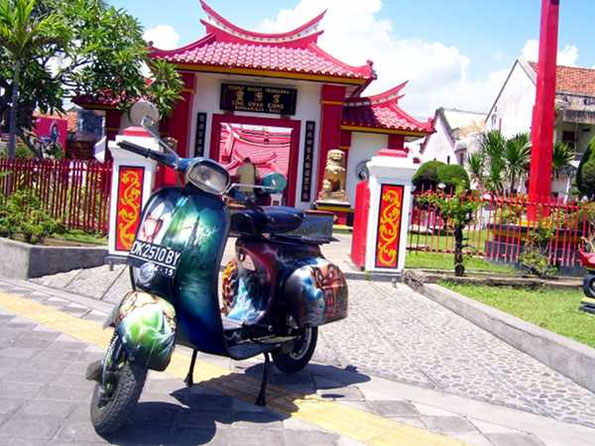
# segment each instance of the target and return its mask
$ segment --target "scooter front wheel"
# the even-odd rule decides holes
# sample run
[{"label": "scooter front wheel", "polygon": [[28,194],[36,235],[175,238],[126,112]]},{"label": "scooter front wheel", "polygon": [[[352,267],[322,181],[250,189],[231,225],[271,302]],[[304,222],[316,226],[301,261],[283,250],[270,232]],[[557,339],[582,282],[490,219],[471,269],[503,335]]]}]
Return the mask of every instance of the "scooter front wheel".
[{"label": "scooter front wheel", "polygon": [[287,352],[282,347],[272,352],[272,356],[273,362],[277,369],[284,373],[295,373],[303,369],[309,362],[316,348],[318,331],[318,327],[306,327],[301,337],[294,341],[292,349]]},{"label": "scooter front wheel", "polygon": [[90,412],[92,425],[97,433],[101,435],[109,434],[118,430],[124,425],[131,415],[142,391],[147,374],[147,369],[130,362],[125,352],[119,336],[115,334],[106,352],[103,364],[102,374],[100,380],[96,385],[93,393]]}]

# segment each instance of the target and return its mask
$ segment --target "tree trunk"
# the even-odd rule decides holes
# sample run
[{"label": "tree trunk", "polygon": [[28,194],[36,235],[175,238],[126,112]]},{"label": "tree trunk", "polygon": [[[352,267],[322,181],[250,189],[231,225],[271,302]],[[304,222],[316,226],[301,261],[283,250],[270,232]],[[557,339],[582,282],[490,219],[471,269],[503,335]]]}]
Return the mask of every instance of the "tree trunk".
[{"label": "tree trunk", "polygon": [[14,64],[14,68],[12,90],[12,101],[9,118],[9,131],[8,154],[8,158],[13,159],[16,153],[16,137],[17,115],[19,95],[20,62],[17,58]]},{"label": "tree trunk", "polygon": [[463,255],[463,241],[464,243],[463,234],[463,227],[456,227],[454,231],[455,245],[454,261],[455,271],[455,276],[460,277],[464,276],[465,271]]}]

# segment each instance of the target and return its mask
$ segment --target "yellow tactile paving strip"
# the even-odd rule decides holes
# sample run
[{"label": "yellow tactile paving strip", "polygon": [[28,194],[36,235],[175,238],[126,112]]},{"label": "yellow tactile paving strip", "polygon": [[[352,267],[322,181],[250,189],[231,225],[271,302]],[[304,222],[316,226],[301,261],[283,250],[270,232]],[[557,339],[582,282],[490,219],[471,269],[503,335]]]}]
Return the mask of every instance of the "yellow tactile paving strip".
[{"label": "yellow tactile paving strip", "polygon": [[[369,445],[420,446],[463,446],[462,442],[445,436],[436,434],[338,403],[324,400],[316,395],[295,394],[275,386],[270,386],[267,392],[267,407],[320,427],[329,431]],[[47,327],[79,339],[85,342],[105,348],[111,339],[111,330],[103,330],[98,323],[81,319],[55,309],[13,294],[0,293],[0,306],[7,311],[30,319]],[[249,376],[235,372],[205,361],[199,361],[195,370],[195,380],[231,396],[253,402],[258,392],[259,382]],[[166,373],[181,378],[185,377],[189,366],[190,358],[182,353],[174,353]]]}]

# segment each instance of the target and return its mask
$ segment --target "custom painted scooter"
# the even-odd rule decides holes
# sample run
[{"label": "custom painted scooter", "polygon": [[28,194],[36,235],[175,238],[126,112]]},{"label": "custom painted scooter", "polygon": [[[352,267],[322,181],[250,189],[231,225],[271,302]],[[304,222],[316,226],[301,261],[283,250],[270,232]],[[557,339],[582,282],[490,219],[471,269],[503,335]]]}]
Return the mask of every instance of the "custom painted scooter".
[{"label": "custom painted scooter", "polygon": [[[161,371],[167,368],[176,343],[194,349],[185,383],[191,387],[197,351],[241,360],[264,353],[265,361],[261,388],[256,404],[264,405],[270,366],[269,354],[278,370],[288,373],[299,371],[307,365],[316,347],[318,326],[347,317],[348,290],[344,276],[338,267],[323,257],[319,247],[332,239],[316,239],[290,234],[303,223],[304,215],[298,209],[283,207],[259,207],[235,185],[230,185],[229,173],[216,162],[204,158],[181,159],[173,151],[157,152],[126,142],[119,142],[121,148],[174,168],[185,177],[185,186],[164,188],[154,193],[146,205],[128,258],[133,288],[114,309],[106,324],[115,328],[114,335],[102,361],[90,365],[86,377],[97,381],[91,403],[91,421],[97,433],[107,434],[118,430],[127,420],[139,398],[149,369]],[[218,280],[223,252],[229,235],[236,235],[235,258],[224,267],[220,300],[218,290]],[[148,130],[157,117],[156,111],[145,103],[143,107],[133,108],[132,115],[143,113],[142,125]],[[279,192],[283,180],[272,176],[263,187],[267,190]],[[230,213],[225,198],[243,205],[241,209]]]}]

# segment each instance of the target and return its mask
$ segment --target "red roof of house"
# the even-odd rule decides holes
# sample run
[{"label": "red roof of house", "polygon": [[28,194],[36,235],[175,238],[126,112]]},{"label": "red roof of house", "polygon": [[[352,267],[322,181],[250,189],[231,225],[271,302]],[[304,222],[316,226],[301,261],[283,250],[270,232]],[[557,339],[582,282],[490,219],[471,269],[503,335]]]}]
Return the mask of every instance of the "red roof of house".
[{"label": "red roof of house", "polygon": [[345,104],[343,111],[343,118],[342,125],[345,127],[351,127],[367,129],[381,133],[388,130],[397,133],[407,133],[425,135],[434,132],[433,123],[431,119],[426,122],[419,121],[409,115],[399,107],[398,102],[401,97],[400,92],[406,84],[406,82],[383,93],[368,97],[353,98],[348,100]]},{"label": "red roof of house", "polygon": [[[557,92],[561,92],[578,94],[591,96],[595,96],[595,69],[563,66],[557,66],[556,77],[556,88]],[[529,64],[535,73],[537,73],[537,63],[533,62],[529,62]]]},{"label": "red roof of house", "polygon": [[317,29],[324,13],[292,31],[272,34],[257,33],[243,29],[231,23],[218,14],[202,0],[201,4],[208,18],[200,21],[205,25],[207,34],[199,40],[181,48],[172,50],[152,49],[151,57],[160,58],[189,68],[193,66],[202,70],[217,69],[227,69],[253,70],[285,74],[289,77],[311,76],[332,77],[335,81],[353,84],[363,84],[375,78],[375,74],[370,63],[362,66],[351,66],[334,58],[322,50],[317,44],[318,37],[322,32]]}]

